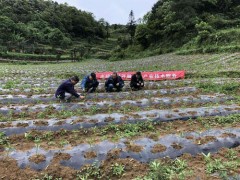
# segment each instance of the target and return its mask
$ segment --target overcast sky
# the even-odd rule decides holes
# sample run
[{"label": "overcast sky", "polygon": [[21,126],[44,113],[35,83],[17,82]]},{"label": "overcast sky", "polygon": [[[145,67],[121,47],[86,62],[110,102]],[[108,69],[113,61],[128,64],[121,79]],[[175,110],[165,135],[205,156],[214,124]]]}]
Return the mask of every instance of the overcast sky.
[{"label": "overcast sky", "polygon": [[144,16],[147,12],[151,10],[152,6],[159,0],[53,0],[62,3],[68,2],[68,5],[78,7],[76,8],[90,12],[92,12],[95,16],[98,21],[101,18],[103,18],[111,24],[126,24],[128,21],[129,14],[132,9],[134,12],[135,17],[136,21],[139,18]]}]

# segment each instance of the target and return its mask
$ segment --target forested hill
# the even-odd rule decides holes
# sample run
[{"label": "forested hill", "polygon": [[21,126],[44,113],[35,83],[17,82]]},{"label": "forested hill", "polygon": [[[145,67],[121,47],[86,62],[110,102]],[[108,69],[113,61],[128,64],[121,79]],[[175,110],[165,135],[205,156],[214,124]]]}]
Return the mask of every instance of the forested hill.
[{"label": "forested hill", "polygon": [[130,11],[128,24],[124,25],[110,25],[103,19],[97,21],[92,13],[79,10],[66,4],[59,4],[53,1],[35,0],[0,0],[0,56],[6,58],[26,59],[39,58],[49,59],[50,57],[39,57],[32,56],[32,54],[49,55],[53,55],[55,59],[58,52],[54,50],[59,49],[66,59],[72,58],[73,49],[76,53],[76,59],[88,58],[109,59],[115,60],[140,57],[172,52],[187,53],[229,52],[240,51],[240,0],[160,0],[155,4],[150,12],[145,15],[142,19],[137,21],[134,17],[134,12]]},{"label": "forested hill", "polygon": [[91,37],[91,39],[98,38],[105,38],[107,35],[105,25],[106,22],[101,22],[94,20],[94,14],[83,11],[77,9],[77,8],[69,6],[66,4],[59,4],[53,1],[35,0],[0,0],[0,44],[2,47],[17,46],[30,46],[38,44],[48,45],[53,46],[65,48],[72,44],[72,41],[77,38],[86,38]]},{"label": "forested hill", "polygon": [[223,47],[224,46],[235,46],[240,45],[240,0],[159,0],[154,6],[151,11],[144,18],[143,23],[137,26],[135,37],[135,43],[140,44],[144,49],[153,46],[158,46],[160,51],[163,50],[172,50],[183,47],[200,49],[207,46]]}]

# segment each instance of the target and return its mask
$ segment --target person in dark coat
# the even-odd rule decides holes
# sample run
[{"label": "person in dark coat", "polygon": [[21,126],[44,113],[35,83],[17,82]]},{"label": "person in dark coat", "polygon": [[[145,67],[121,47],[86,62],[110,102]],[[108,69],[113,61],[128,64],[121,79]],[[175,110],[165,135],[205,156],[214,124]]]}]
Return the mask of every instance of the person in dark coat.
[{"label": "person in dark coat", "polygon": [[113,92],[115,88],[117,92],[118,92],[122,91],[123,85],[124,87],[124,82],[120,76],[117,76],[119,75],[115,72],[113,72],[113,74],[109,77],[105,83],[105,87],[107,92]]},{"label": "person in dark coat", "polygon": [[[74,76],[69,79],[63,82],[58,88],[55,94],[55,97],[59,99],[60,99],[61,102],[67,101],[66,102],[72,101],[71,100],[73,97],[78,98],[84,99],[83,98],[85,97],[80,95],[75,91],[74,86],[79,82],[79,78],[76,76]],[[66,97],[65,93],[67,93],[71,94],[71,96],[67,98]]]},{"label": "person in dark coat", "polygon": [[143,80],[141,72],[136,72],[136,74],[133,74],[131,78],[130,86],[133,91],[141,90],[144,86],[144,80]]},{"label": "person in dark coat", "polygon": [[84,77],[81,83],[81,87],[84,92],[91,93],[95,92],[99,84],[99,83],[96,78],[96,74],[95,73],[91,73],[91,74]]}]

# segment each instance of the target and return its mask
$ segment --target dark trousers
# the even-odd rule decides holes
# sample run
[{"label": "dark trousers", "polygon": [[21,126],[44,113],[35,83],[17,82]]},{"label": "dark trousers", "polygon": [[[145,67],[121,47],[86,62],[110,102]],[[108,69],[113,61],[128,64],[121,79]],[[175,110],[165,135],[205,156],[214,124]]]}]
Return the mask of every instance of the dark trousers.
[{"label": "dark trousers", "polygon": [[87,84],[85,90],[87,92],[91,93],[95,92],[99,84],[99,83],[97,80],[96,82]]},{"label": "dark trousers", "polygon": [[130,85],[130,86],[133,91],[137,91],[143,89],[144,85],[140,85],[134,84],[135,85]]},{"label": "dark trousers", "polygon": [[119,86],[117,86],[113,84],[108,84],[107,88],[106,86],[106,91],[109,92],[113,92],[114,91],[114,87],[115,88],[117,92],[123,91],[122,90],[122,89],[124,85],[123,84],[119,84]]},{"label": "dark trousers", "polygon": [[70,102],[74,99],[76,99],[76,97],[72,95],[66,97],[65,93],[63,94],[55,95],[56,98],[60,100],[60,102]]}]

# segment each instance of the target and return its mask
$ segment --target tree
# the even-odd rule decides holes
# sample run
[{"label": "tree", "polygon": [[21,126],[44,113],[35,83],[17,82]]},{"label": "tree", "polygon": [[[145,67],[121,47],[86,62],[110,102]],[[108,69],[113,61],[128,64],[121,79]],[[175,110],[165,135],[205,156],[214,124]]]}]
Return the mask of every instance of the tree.
[{"label": "tree", "polygon": [[107,40],[110,36],[110,25],[107,21],[105,26],[106,34]]},{"label": "tree", "polygon": [[5,44],[13,39],[12,38],[12,37],[16,26],[14,22],[15,21],[13,21],[9,18],[5,16],[0,16],[0,43]]},{"label": "tree", "polygon": [[137,26],[135,35],[135,39],[137,43],[139,43],[145,50],[149,45],[149,41],[148,36],[149,30],[146,24],[141,24]]},{"label": "tree", "polygon": [[129,34],[130,34],[131,40],[131,44],[133,41],[133,40],[135,33],[136,27],[136,23],[133,10],[131,10],[129,16],[129,21],[127,25],[127,29]]},{"label": "tree", "polygon": [[53,47],[53,48],[55,47],[59,47],[62,42],[63,41],[65,36],[64,35],[59,29],[56,28],[52,29],[52,31],[48,34],[48,38],[49,42]]}]

